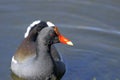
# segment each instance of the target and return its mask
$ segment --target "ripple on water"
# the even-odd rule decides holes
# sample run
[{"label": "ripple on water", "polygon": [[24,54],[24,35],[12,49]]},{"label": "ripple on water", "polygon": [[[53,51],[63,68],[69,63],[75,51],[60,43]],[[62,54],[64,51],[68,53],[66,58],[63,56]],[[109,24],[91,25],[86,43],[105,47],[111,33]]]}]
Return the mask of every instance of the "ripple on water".
[{"label": "ripple on water", "polygon": [[[69,38],[70,37],[74,44],[74,46],[73,47],[69,49],[70,48],[65,48],[62,50],[66,49],[67,50],[62,52],[64,53],[68,56],[64,56],[67,57],[67,67],[68,71],[67,73],[68,75],[75,76],[75,79],[89,80],[89,79],[94,80],[110,80],[114,80],[118,78],[119,79],[120,70],[119,69],[120,65],[118,65],[120,60],[119,58],[120,54],[119,55],[120,49],[120,45],[118,44],[120,40],[119,35],[120,37],[119,31],[115,30],[101,28],[97,27],[87,26],[73,26],[75,27],[68,25],[61,25],[64,27],[60,27],[61,31],[65,32],[62,34],[66,34]],[[68,30],[66,33],[65,30]],[[72,30],[72,34],[71,32]]]}]

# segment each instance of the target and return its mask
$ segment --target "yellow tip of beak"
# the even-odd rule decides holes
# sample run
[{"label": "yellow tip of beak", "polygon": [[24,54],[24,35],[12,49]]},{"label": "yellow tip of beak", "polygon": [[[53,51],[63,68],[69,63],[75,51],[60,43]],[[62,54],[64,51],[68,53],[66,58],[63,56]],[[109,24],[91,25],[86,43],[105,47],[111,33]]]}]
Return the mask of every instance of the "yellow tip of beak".
[{"label": "yellow tip of beak", "polygon": [[66,43],[68,44],[67,45],[73,46],[74,44],[70,41]]}]

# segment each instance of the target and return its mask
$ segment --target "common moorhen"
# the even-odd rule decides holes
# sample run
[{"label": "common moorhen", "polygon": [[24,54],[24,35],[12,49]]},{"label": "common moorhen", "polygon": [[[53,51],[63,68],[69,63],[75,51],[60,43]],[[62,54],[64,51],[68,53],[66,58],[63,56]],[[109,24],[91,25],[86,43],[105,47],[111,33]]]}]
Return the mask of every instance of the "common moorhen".
[{"label": "common moorhen", "polygon": [[44,21],[36,20],[38,21],[34,21],[30,26],[29,25],[26,32],[24,36],[25,37],[24,39],[18,48],[16,52],[12,58],[11,65],[11,69],[12,73],[25,80],[60,80],[64,74],[66,70],[65,67],[65,65],[62,60],[61,57],[57,51],[54,45],[56,43],[61,43],[69,45],[71,45],[72,47],[73,43],[71,41],[66,38],[59,32],[57,27],[52,23],[48,21]]}]

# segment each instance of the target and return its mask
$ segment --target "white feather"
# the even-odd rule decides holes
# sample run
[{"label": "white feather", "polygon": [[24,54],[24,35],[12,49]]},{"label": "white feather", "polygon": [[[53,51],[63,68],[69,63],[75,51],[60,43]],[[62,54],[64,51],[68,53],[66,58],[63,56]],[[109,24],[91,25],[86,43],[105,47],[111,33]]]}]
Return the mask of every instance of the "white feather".
[{"label": "white feather", "polygon": [[30,23],[30,27],[29,25],[25,34],[24,33],[24,38],[26,38],[28,36],[31,29],[33,27],[41,22],[40,20],[38,20],[34,21],[31,25]]},{"label": "white feather", "polygon": [[52,22],[48,21],[47,22],[48,27],[52,27],[55,26]]},{"label": "white feather", "polygon": [[14,59],[14,55],[12,58],[12,62],[16,64],[17,62],[18,61]]}]

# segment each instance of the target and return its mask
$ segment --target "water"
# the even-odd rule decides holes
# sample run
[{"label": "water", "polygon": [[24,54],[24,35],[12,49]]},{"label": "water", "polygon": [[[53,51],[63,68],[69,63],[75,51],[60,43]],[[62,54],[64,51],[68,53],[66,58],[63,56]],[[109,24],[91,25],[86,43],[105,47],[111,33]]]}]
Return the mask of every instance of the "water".
[{"label": "water", "polygon": [[53,0],[28,0],[24,1],[14,0],[3,0],[5,1],[0,1],[0,33],[0,52],[1,50],[0,59],[0,80],[9,80],[10,78],[10,66],[11,58],[20,43],[23,39],[24,34],[26,30],[27,26],[35,20],[39,19],[44,20],[49,20],[56,24],[64,35],[71,39],[74,44],[74,46],[72,47],[65,45],[60,44],[56,44],[58,50],[62,55],[64,60],[67,67],[67,71],[62,80],[120,80],[120,57],[119,59],[120,53],[120,1],[116,0],[64,0],[59,0],[61,1]]}]

